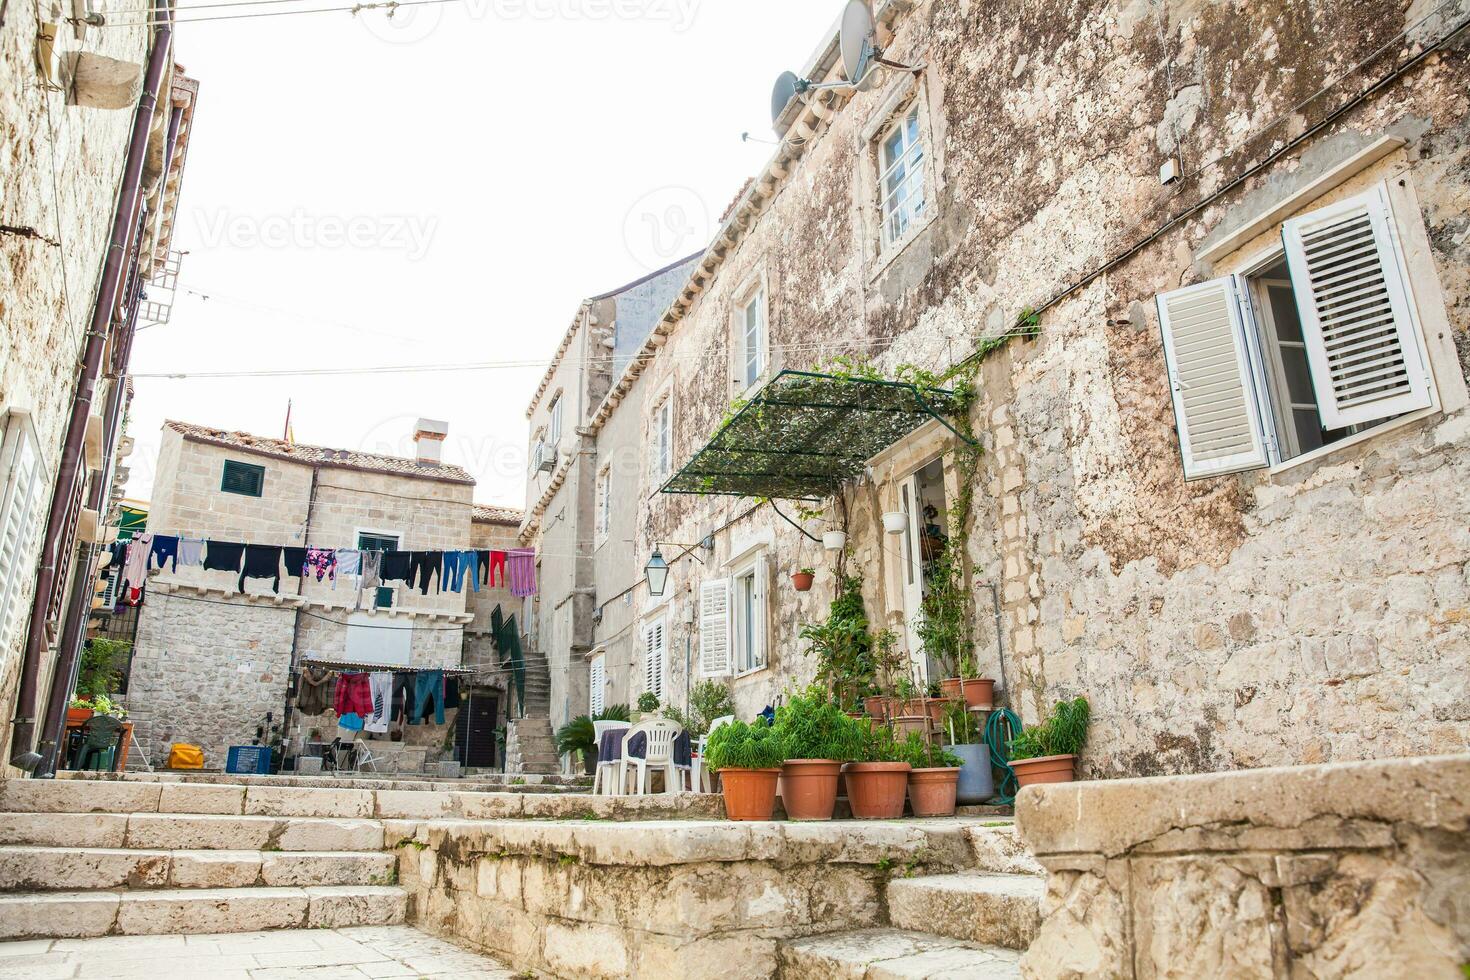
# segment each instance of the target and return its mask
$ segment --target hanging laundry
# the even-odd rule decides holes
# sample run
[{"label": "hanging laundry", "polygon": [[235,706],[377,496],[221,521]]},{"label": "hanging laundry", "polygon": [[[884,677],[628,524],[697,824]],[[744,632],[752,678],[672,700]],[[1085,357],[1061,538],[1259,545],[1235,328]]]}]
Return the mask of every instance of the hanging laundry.
[{"label": "hanging laundry", "polygon": [[329,578],[335,586],[337,570],[337,559],[335,550],[322,548],[307,548],[303,568],[303,575],[309,575],[314,572],[317,581],[321,582],[325,578]]},{"label": "hanging laundry", "polygon": [[358,576],[362,574],[363,551],[355,549],[337,549],[335,553],[336,573],[345,576]]},{"label": "hanging laundry", "polygon": [[414,679],[415,675],[413,671],[394,671],[393,678],[392,719],[401,723],[406,723],[413,704]]},{"label": "hanging laundry", "polygon": [[415,680],[416,691],[412,719],[415,724],[420,723],[424,716],[428,703],[432,698],[435,711],[435,724],[440,725],[444,724],[445,699],[444,694],[444,674],[442,670],[419,671]]},{"label": "hanging laundry", "polygon": [[444,705],[446,709],[457,708],[461,707],[461,691],[459,678],[446,676],[444,683],[445,698]]},{"label": "hanging laundry", "polygon": [[359,553],[362,579],[360,588],[374,590],[380,587],[383,581],[382,570],[383,553],[378,551],[363,551]]},{"label": "hanging laundry", "polygon": [[205,539],[189,537],[179,537],[176,566],[196,567],[202,565]]},{"label": "hanging laundry", "polygon": [[361,716],[354,712],[350,712],[339,717],[338,726],[343,729],[350,731],[362,731],[364,727],[364,722]]},{"label": "hanging laundry", "polygon": [[474,552],[476,559],[476,580],[477,584],[488,584],[486,580],[489,567],[490,552],[486,550],[478,550]]},{"label": "hanging laundry", "polygon": [[237,591],[244,592],[246,579],[272,579],[272,592],[280,593],[280,567],[283,548],[279,546],[257,545],[246,545],[244,553],[244,561],[237,586]]},{"label": "hanging laundry", "polygon": [[499,572],[499,587],[505,588],[508,583],[506,574],[507,564],[507,554],[503,551],[492,550],[485,553],[487,564],[487,585],[491,587],[497,587],[496,573]]},{"label": "hanging laundry", "polygon": [[122,580],[126,600],[131,606],[136,604],[144,586],[152,544],[152,534],[136,535],[129,543],[124,561]]},{"label": "hanging laundry", "polygon": [[282,549],[285,567],[285,575],[292,577],[305,577],[304,567],[308,550],[304,547],[287,546]]},{"label": "hanging laundry", "polygon": [[[428,595],[432,577],[440,572],[444,558],[444,551],[415,551],[410,553],[411,559],[409,583],[410,588],[420,587],[422,595]],[[443,591],[443,583],[441,575],[440,591]]]},{"label": "hanging laundry", "polygon": [[339,676],[336,691],[334,709],[339,716],[351,713],[366,715],[372,713],[372,697],[368,675],[364,673],[347,673]]},{"label": "hanging laundry", "polygon": [[473,587],[474,591],[478,591],[478,584],[476,580],[476,556],[474,551],[446,551],[443,556],[443,562],[440,574],[441,591],[446,591],[458,593],[464,591],[467,586]]},{"label": "hanging laundry", "polygon": [[375,672],[369,675],[372,710],[370,714],[365,716],[364,729],[371,733],[385,734],[389,727],[392,697],[393,676],[392,672]]},{"label": "hanging laundry", "polygon": [[387,551],[381,552],[380,573],[382,583],[399,582],[409,582],[411,573],[411,561],[413,553],[401,551]]},{"label": "hanging laundry", "polygon": [[226,571],[237,574],[240,570],[246,545],[240,543],[208,540],[203,566],[207,570]]},{"label": "hanging laundry", "polygon": [[177,557],[180,539],[176,536],[158,534],[154,533],[149,558],[149,567],[163,570],[169,562],[173,563],[173,570],[177,571]]},{"label": "hanging laundry", "polygon": [[331,685],[331,674],[323,668],[307,667],[301,673],[296,705],[297,710],[300,714],[310,716],[319,715],[325,712],[329,707],[328,690]]},{"label": "hanging laundry", "polygon": [[511,594],[519,598],[535,595],[537,591],[534,549],[515,549],[507,552],[506,563]]}]

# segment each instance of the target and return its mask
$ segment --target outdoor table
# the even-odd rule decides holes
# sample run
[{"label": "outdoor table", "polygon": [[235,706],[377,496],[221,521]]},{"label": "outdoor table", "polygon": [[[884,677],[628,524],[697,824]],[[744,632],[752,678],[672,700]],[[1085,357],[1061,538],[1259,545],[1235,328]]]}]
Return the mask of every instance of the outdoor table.
[{"label": "outdoor table", "polygon": [[[603,734],[599,744],[598,763],[616,763],[621,760],[623,743],[630,729],[612,729]],[[689,733],[686,729],[675,738],[673,754],[675,765],[687,767],[691,765],[691,741]],[[647,737],[640,731],[628,746],[628,758],[643,758]]]}]

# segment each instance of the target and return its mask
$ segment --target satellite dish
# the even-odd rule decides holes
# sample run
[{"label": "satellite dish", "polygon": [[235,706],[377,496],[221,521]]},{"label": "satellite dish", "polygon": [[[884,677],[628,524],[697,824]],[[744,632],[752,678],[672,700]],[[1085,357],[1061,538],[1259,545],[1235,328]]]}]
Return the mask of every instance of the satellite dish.
[{"label": "satellite dish", "polygon": [[876,28],[867,3],[863,0],[850,0],[841,18],[840,39],[840,49],[847,81],[860,91],[867,91],[877,79],[872,70],[877,52],[875,44]]},{"label": "satellite dish", "polygon": [[798,75],[788,70],[778,77],[773,90],[771,111],[773,125],[777,124],[782,114],[790,103],[803,88],[803,81]]}]

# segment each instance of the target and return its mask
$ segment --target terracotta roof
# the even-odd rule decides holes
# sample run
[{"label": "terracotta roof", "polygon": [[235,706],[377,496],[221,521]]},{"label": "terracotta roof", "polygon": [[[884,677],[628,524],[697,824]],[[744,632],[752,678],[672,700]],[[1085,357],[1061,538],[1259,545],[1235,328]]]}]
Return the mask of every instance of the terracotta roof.
[{"label": "terracotta roof", "polygon": [[518,509],[480,505],[474,505],[472,512],[472,520],[479,523],[502,524],[519,526],[523,518],[523,511]]},{"label": "terracotta roof", "polygon": [[462,468],[447,464],[422,463],[412,459],[301,444],[239,432],[232,432],[168,419],[164,425],[191,440],[304,464],[383,473],[474,486],[477,480]]}]

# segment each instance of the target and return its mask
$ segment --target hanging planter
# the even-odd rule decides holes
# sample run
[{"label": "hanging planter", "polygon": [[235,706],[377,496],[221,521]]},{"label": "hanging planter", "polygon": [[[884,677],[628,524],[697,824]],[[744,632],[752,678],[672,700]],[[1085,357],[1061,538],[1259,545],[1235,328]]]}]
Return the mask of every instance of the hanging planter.
[{"label": "hanging planter", "polygon": [[826,550],[831,551],[840,551],[845,547],[847,539],[847,535],[845,531],[828,531],[823,534],[823,545]]},{"label": "hanging planter", "polygon": [[797,592],[807,592],[811,590],[814,580],[814,569],[804,568],[793,573],[791,577],[794,587]]},{"label": "hanging planter", "polygon": [[885,532],[891,535],[901,534],[908,528],[908,515],[902,512],[895,511],[882,514],[882,521]]}]

